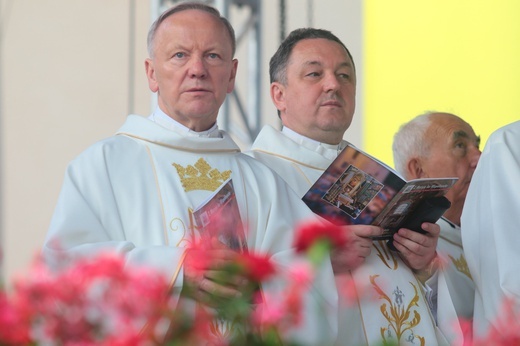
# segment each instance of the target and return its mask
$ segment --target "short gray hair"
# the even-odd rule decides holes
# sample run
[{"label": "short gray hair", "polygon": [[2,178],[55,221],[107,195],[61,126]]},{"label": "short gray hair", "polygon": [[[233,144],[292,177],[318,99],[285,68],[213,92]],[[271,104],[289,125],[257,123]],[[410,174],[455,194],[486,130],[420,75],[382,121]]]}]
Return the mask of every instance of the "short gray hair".
[{"label": "short gray hair", "polygon": [[432,122],[431,116],[440,112],[433,111],[429,111],[425,113],[417,116],[408,122],[403,124],[395,134],[394,136],[392,148],[395,168],[402,176],[406,178],[407,164],[410,159],[416,157],[426,157],[429,153],[431,143],[425,142],[425,134]]},{"label": "short gray hair", "polygon": [[236,41],[234,29],[228,20],[220,14],[218,10],[213,7],[203,3],[194,1],[187,1],[189,2],[184,2],[172,7],[161,14],[150,27],[147,38],[147,46],[149,57],[153,59],[154,51],[153,53],[154,47],[153,45],[156,33],[161,23],[165,21],[170,15],[187,10],[199,10],[210,14],[220,21],[226,29],[230,37],[232,49],[232,58],[235,54],[236,48]]}]

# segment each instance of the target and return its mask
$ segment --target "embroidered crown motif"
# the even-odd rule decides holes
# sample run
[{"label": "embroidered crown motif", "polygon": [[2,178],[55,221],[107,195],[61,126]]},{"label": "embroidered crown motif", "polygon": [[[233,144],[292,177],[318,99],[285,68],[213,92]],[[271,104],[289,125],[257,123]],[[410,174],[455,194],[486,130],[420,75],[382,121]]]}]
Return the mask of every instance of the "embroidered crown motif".
[{"label": "embroidered crown motif", "polygon": [[227,170],[221,173],[218,169],[213,168],[201,157],[195,164],[184,167],[176,163],[171,164],[175,167],[180,178],[185,192],[188,192],[194,190],[203,190],[214,191],[226,180],[231,176],[231,170]]},{"label": "embroidered crown motif", "polygon": [[458,271],[464,274],[470,278],[471,280],[472,278],[472,277],[470,273],[468,265],[464,256],[462,253],[458,259],[456,259],[450,255],[449,256],[455,266]]}]

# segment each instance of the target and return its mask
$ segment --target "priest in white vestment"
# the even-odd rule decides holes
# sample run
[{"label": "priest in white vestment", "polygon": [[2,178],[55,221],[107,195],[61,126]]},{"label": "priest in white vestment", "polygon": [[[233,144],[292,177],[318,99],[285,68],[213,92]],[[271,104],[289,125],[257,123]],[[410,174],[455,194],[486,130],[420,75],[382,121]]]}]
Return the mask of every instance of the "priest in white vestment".
[{"label": "priest in white vestment", "polygon": [[[355,106],[355,70],[353,61],[348,50],[338,38],[328,31],[308,28],[295,30],[284,41],[270,61],[271,97],[279,112],[284,127],[281,132],[269,126],[264,127],[254,142],[249,154],[274,169],[302,197],[347,144],[342,138],[352,119]],[[432,273],[432,267],[439,228],[433,224],[426,224],[427,236],[401,228],[394,240],[403,257],[389,250],[385,242],[372,242],[367,237],[374,226],[358,225],[345,228],[353,234],[353,239],[364,247],[368,245],[369,251],[362,251],[358,248],[349,249],[363,259],[357,263],[343,262],[346,270],[336,275],[340,299],[346,299],[340,305],[337,345],[380,345],[384,342],[395,342],[401,345],[447,345],[448,341],[437,327],[424,293],[426,287],[415,277],[411,264],[419,271]],[[357,300],[351,301],[342,293],[354,279]],[[416,241],[423,241],[421,246]]]},{"label": "priest in white vestment", "polygon": [[[218,263],[210,262],[203,277],[190,274],[184,264],[195,256],[192,251],[185,251],[188,243],[197,237],[191,213],[228,178],[232,179],[241,218],[245,225],[248,251],[269,254],[272,261],[288,268],[298,259],[292,246],[296,224],[315,217],[284,182],[266,166],[242,153],[229,135],[217,128],[216,121],[218,111],[227,94],[233,90],[237,63],[233,58],[235,47],[234,32],[228,22],[213,8],[203,4],[184,3],[167,11],[159,17],[150,30],[148,45],[150,58],[146,60],[146,71],[151,91],[158,93],[158,108],[147,118],[131,114],[114,136],[96,143],[79,155],[67,168],[63,185],[43,249],[44,256],[51,264],[62,265],[79,256],[91,256],[104,251],[115,251],[125,255],[129,264],[151,266],[171,278],[172,292],[178,297],[187,280],[200,289],[197,293],[227,297],[240,291],[240,286],[225,286],[211,279]],[[303,323],[293,337],[304,344],[326,344],[336,336],[337,294],[330,262],[326,260],[304,304]],[[233,257],[233,251],[223,247],[216,250]],[[224,261],[215,254],[214,261]]]},{"label": "priest in white vestment", "polygon": [[[476,286],[473,330],[475,337],[479,338],[494,330],[499,334],[514,334],[518,338],[518,316],[520,316],[520,277],[518,267],[520,260],[519,248],[520,240],[520,120],[494,131],[488,139],[470,185],[462,215],[462,239],[469,268]],[[507,304],[509,308],[516,309],[516,319],[506,315],[503,304]]]},{"label": "priest in white vestment", "polygon": [[456,312],[457,318],[463,322],[463,326],[471,323],[473,316],[473,305],[475,286],[468,268],[462,244],[460,225],[461,216],[469,185],[481,154],[479,147],[480,139],[469,124],[458,116],[452,114],[432,111],[416,117],[402,125],[394,137],[393,149],[395,168],[405,179],[456,177],[459,181],[445,194],[452,204],[437,223],[442,228],[437,245],[437,252],[441,262],[440,268],[442,277],[446,281],[448,290],[439,290],[437,298],[437,305],[438,323],[452,324],[450,313],[446,315],[446,309],[453,303]]}]

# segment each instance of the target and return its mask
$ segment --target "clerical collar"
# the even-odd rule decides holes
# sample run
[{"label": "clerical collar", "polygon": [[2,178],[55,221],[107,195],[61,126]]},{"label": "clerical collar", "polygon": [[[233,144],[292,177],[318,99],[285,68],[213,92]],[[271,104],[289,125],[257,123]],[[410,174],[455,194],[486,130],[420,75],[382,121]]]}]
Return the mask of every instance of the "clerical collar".
[{"label": "clerical collar", "polygon": [[342,140],[339,144],[334,145],[323,143],[297,133],[289,128],[284,126],[282,129],[282,133],[297,143],[308,149],[319,153],[325,157],[332,160],[336,158],[341,151],[348,143]]},{"label": "clerical collar", "polygon": [[192,137],[211,138],[222,138],[221,134],[216,123],[208,130],[200,132],[196,132],[192,130],[180,123],[175,120],[166,114],[158,107],[148,118],[150,120],[168,129],[179,133],[183,135]]}]

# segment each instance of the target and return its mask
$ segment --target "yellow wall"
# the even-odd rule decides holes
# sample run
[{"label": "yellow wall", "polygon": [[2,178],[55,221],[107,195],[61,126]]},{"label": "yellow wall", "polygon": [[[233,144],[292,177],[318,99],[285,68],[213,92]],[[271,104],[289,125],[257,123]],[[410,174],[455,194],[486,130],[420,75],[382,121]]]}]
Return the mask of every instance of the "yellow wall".
[{"label": "yellow wall", "polygon": [[490,133],[502,125],[520,119],[520,22],[517,17],[520,12],[520,1],[514,0],[485,1],[481,0],[365,0],[364,5],[364,132],[364,150],[393,166],[391,147],[393,135],[402,123],[428,110],[447,111],[460,116],[472,125],[476,133],[481,135],[484,144]]}]

